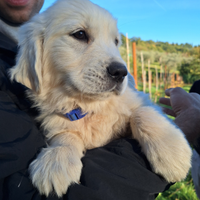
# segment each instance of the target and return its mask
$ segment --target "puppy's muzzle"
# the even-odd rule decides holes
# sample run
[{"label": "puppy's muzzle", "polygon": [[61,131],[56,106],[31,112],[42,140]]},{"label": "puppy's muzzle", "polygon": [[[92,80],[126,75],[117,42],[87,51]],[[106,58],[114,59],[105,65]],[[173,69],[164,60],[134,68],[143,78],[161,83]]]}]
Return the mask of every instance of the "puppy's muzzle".
[{"label": "puppy's muzzle", "polygon": [[107,67],[107,71],[110,77],[115,81],[119,83],[123,82],[123,81],[125,77],[126,75],[127,77],[128,72],[125,65],[124,65],[120,63],[114,62],[112,63]]}]

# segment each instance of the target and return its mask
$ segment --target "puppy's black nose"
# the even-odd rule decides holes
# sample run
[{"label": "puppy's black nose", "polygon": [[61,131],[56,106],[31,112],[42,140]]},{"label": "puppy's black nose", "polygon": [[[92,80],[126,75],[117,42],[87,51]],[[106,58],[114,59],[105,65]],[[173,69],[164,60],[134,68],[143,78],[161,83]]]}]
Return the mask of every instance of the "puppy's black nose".
[{"label": "puppy's black nose", "polygon": [[107,67],[107,71],[110,76],[116,81],[118,82],[122,82],[127,74],[128,73],[125,65],[124,65],[120,63],[114,62],[112,63]]}]

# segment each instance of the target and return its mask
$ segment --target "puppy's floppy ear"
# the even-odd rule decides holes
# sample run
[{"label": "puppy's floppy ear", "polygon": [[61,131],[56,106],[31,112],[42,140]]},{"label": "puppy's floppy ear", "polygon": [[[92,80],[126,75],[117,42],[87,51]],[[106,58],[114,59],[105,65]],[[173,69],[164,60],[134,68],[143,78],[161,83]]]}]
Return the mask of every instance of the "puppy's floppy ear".
[{"label": "puppy's floppy ear", "polygon": [[16,60],[16,64],[10,71],[11,80],[15,79],[16,81],[21,83],[36,92],[39,92],[40,87],[42,83],[42,60],[43,46],[43,42],[44,26],[43,26],[41,17],[39,15],[32,18],[31,21],[22,26],[19,31],[19,49],[20,47]]}]

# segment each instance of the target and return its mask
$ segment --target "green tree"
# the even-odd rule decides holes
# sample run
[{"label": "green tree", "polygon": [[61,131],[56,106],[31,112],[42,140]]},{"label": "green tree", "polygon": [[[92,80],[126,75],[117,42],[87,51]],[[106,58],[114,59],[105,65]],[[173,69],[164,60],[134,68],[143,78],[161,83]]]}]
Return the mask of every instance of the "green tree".
[{"label": "green tree", "polygon": [[193,83],[195,81],[200,79],[200,59],[194,59],[190,61],[186,60],[188,61],[183,61],[179,67],[178,68],[179,71],[181,76],[182,76],[185,83]]}]

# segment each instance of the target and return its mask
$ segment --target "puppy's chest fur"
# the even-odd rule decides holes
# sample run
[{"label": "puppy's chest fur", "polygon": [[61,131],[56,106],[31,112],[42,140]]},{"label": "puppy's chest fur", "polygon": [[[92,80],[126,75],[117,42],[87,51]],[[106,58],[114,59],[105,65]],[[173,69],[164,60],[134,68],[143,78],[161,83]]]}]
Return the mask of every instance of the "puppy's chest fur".
[{"label": "puppy's chest fur", "polygon": [[[75,121],[71,121],[67,118],[61,113],[54,113],[47,115],[42,113],[38,120],[43,120],[42,125],[46,134],[47,140],[52,140],[50,139],[59,134],[65,134],[72,133],[78,135],[83,141],[85,148],[88,149],[101,146],[107,143],[111,140],[117,138],[130,134],[129,127],[129,123],[132,113],[135,109],[141,105],[142,101],[138,100],[141,99],[135,96],[138,94],[132,92],[128,87],[124,94],[120,96],[113,96],[108,99],[104,101],[97,101],[90,103],[77,102],[77,105],[81,107],[83,111],[89,113],[83,118]],[[134,108],[132,103],[133,99],[137,100],[134,104]],[[65,105],[71,104],[66,102]]]}]

